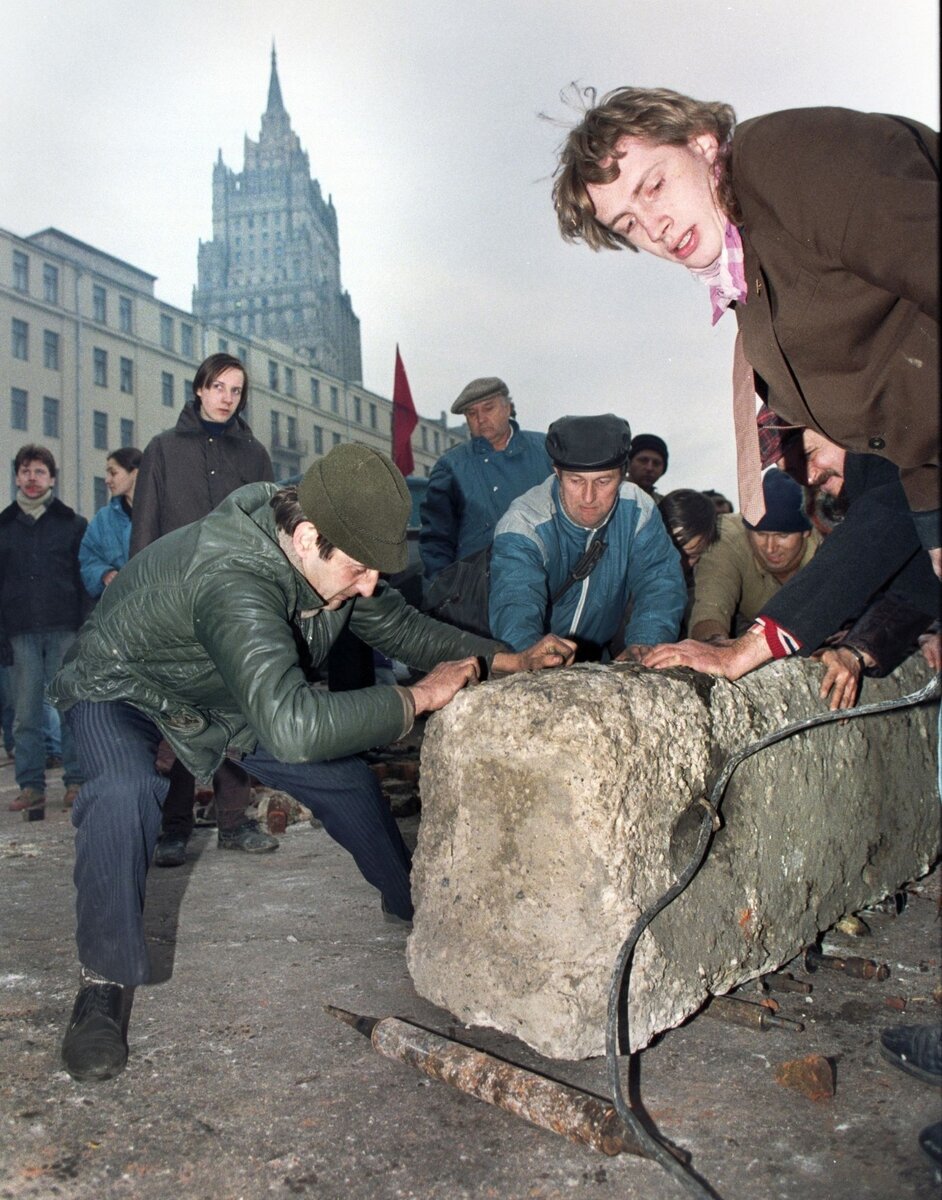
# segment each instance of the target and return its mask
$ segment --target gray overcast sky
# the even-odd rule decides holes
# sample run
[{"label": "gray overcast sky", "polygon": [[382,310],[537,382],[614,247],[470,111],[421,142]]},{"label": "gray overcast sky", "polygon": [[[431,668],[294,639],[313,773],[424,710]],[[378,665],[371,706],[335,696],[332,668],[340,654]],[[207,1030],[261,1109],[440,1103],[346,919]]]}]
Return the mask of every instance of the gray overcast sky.
[{"label": "gray overcast sky", "polygon": [[366,386],[391,394],[395,342],[399,343],[419,410],[435,417],[473,376],[497,374],[507,379],[524,426],[541,429],[563,413],[615,411],[628,417],[634,430],[661,433],[672,455],[664,490],[680,486],[734,488],[729,382],[733,318],[711,329],[706,291],[680,268],[643,258],[564,245],[557,233],[548,192],[561,130],[537,117],[541,110],[571,124],[558,93],[572,79],[605,91],[624,84],[663,86],[734,104],[740,119],[786,107],[831,104],[910,115],[938,128],[938,21],[935,0],[317,0],[146,0],[0,0],[0,73],[4,94],[0,139],[0,225],[25,236],[51,224],[157,275],[157,296],[189,309],[199,240],[211,238],[211,169],[220,147],[227,166],[241,171],[243,135],[257,138],[267,92],[271,38],[275,38],[284,101],[323,190],[333,195],[340,226],[342,276],[361,321]]}]

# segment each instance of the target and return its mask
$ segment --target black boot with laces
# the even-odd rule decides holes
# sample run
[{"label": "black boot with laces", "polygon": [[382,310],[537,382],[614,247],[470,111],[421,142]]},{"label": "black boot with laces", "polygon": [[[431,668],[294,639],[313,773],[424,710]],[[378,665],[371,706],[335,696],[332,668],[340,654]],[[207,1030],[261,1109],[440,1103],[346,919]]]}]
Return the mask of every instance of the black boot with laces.
[{"label": "black boot with laces", "polygon": [[62,1045],[62,1063],[68,1073],[79,1082],[103,1081],[118,1075],[126,1065],[128,1053],[125,1033],[131,989],[98,978],[83,970],[80,988],[75,1000],[71,1017]]}]

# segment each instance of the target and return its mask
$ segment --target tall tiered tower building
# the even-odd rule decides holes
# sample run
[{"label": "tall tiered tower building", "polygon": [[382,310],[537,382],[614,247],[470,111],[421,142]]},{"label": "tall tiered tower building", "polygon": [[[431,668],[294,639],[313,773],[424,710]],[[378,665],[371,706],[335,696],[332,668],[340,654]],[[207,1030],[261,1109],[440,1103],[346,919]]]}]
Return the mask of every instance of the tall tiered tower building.
[{"label": "tall tiered tower building", "polygon": [[221,150],[213,171],[213,239],[198,246],[198,284],[193,293],[193,315],[248,336],[274,338],[310,358],[323,370],[350,382],[362,380],[359,322],[348,293],[341,288],[337,216],[330,196],[324,201],[319,182],[311,177],[309,158],[293,130],[283,102],[273,46],[267,108],[262,117],[258,142],[245,137],[244,170],[238,175],[223,164]]}]

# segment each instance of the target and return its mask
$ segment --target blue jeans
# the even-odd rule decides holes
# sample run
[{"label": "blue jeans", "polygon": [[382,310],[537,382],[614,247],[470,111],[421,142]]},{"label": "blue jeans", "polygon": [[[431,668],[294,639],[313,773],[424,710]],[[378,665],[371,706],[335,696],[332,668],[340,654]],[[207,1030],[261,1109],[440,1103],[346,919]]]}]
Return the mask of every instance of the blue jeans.
[{"label": "blue jeans", "polygon": [[[14,656],[12,671],[14,712],[15,773],[18,786],[45,793],[45,773],[46,751],[44,732],[44,697],[46,688],[60,667],[63,658],[75,639],[76,633],[72,631],[53,631],[15,635],[10,638]],[[62,733],[63,776],[66,787],[81,784],[82,777],[71,736],[63,728]]]},{"label": "blue jeans", "polygon": [[[161,734],[155,723],[125,702],[82,702],[67,711],[63,727],[71,727],[85,779],[71,818],[76,830],[75,880],[78,955],[82,965],[114,982],[132,987],[149,981],[150,970],[143,930],[143,913],[146,877],[161,826],[161,811],[170,783],[155,770],[155,758]],[[245,770],[262,782],[286,791],[313,811],[333,838],[351,853],[364,877],[380,891],[389,910],[407,919],[413,915],[409,883],[410,856],[373,773],[358,756],[320,763],[283,764],[261,748],[242,759]]]}]

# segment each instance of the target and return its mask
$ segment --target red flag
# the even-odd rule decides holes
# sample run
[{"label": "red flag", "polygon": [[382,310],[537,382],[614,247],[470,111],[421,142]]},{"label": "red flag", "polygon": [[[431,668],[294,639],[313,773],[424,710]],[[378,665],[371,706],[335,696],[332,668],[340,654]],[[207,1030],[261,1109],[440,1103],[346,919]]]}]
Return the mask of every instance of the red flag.
[{"label": "red flag", "polygon": [[418,419],[406,374],[397,345],[396,351],[392,421],[392,460],[402,473],[407,476],[414,473],[415,466],[411,443],[411,435],[417,424]]}]

